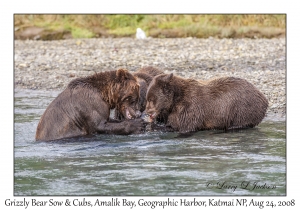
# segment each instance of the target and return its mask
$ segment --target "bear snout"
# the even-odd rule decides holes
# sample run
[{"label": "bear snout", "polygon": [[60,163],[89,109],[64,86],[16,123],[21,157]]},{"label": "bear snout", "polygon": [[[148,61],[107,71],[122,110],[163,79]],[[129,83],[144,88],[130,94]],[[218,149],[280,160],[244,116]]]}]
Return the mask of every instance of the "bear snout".
[{"label": "bear snout", "polygon": [[132,119],[137,118],[141,116],[141,112],[138,110],[134,110],[133,108],[129,107],[128,106],[125,110],[125,113],[126,119]]},{"label": "bear snout", "polygon": [[155,108],[149,108],[147,109],[146,107],[146,110],[147,116],[148,114],[151,119],[155,119],[157,111],[156,112]]}]

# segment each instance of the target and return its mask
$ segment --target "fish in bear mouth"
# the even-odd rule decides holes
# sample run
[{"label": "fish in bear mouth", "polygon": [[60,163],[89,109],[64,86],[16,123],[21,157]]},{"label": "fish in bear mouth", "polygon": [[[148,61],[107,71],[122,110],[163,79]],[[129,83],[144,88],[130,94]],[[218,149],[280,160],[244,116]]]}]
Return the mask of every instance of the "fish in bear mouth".
[{"label": "fish in bear mouth", "polygon": [[125,112],[127,120],[128,119],[133,119],[137,118],[141,116],[141,112],[139,111],[134,112],[133,110],[126,108]]},{"label": "fish in bear mouth", "polygon": [[152,113],[154,114],[149,114],[149,116],[153,121],[156,117],[156,112]]},{"label": "fish in bear mouth", "polygon": [[151,115],[147,114],[144,110],[144,112],[142,112],[141,117],[145,122],[150,122],[151,123],[155,120],[155,116],[153,114]]}]

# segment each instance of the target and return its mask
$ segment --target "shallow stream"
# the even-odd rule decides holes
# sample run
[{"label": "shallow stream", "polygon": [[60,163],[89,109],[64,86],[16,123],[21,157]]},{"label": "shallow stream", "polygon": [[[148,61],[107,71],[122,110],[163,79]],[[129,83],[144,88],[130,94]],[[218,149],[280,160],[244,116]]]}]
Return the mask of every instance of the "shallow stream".
[{"label": "shallow stream", "polygon": [[105,195],[115,196],[124,195],[183,195],[286,195],[286,128],[285,121],[268,119],[255,128],[226,133],[218,131],[202,131],[188,137],[178,137],[178,133],[171,133],[149,132],[144,134],[127,136],[107,135],[97,135],[87,138],[79,138],[66,141],[44,142],[36,142],[34,138],[36,129],[39,119],[50,102],[57,96],[59,92],[53,91],[27,90],[16,89],[14,97],[15,102],[14,107],[14,195],[28,196],[33,195]]}]

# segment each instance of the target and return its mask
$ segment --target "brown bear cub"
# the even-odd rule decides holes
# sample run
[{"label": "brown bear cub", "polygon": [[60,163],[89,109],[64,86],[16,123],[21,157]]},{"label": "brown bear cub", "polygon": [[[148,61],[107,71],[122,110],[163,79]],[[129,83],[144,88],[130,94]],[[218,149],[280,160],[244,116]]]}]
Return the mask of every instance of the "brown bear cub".
[{"label": "brown bear cub", "polygon": [[[69,83],[66,89],[55,98],[46,109],[39,122],[36,133],[36,140],[46,141],[86,135],[95,133],[118,134],[126,134],[139,133],[144,127],[144,122],[140,119],[131,119],[136,117],[136,111],[139,110],[139,86],[134,76],[124,69],[120,69],[116,71],[101,72],[87,77],[75,79]],[[109,119],[110,109],[117,107],[127,120],[120,122],[113,121]]]},{"label": "brown bear cub", "polygon": [[[145,110],[146,106],[146,95],[147,89],[149,85],[153,78],[154,77],[160,74],[163,74],[164,72],[152,66],[146,66],[133,73],[133,75],[136,79],[139,85],[139,104],[140,110],[138,110],[142,113]],[[119,107],[117,107],[115,111],[115,119],[122,120],[126,119],[125,118],[125,117],[119,109]]]},{"label": "brown bear cub", "polygon": [[259,124],[265,116],[268,105],[268,101],[264,95],[250,83],[243,79],[231,77],[226,77],[213,80],[206,83],[201,83],[192,79],[184,79],[176,76],[163,74],[155,77],[149,86],[146,97],[147,100],[146,111],[153,120],[159,114],[165,115],[167,126],[171,127],[174,131],[178,131],[182,133],[210,129],[220,129],[225,130],[239,128],[253,127]]}]

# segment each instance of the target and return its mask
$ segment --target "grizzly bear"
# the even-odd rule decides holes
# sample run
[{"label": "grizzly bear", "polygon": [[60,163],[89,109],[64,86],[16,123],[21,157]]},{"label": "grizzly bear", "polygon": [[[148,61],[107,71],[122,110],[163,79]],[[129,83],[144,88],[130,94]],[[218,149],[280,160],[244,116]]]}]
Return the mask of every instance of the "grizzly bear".
[{"label": "grizzly bear", "polygon": [[160,114],[165,116],[167,126],[171,127],[175,131],[182,133],[211,129],[218,129],[225,130],[239,128],[253,127],[259,124],[265,116],[268,105],[268,101],[264,95],[250,83],[243,79],[232,77],[226,77],[212,80],[206,83],[197,81],[192,79],[186,79],[175,76],[163,74],[154,77],[148,88],[146,96],[147,102],[146,111],[153,120]]},{"label": "grizzly bear", "polygon": [[[163,74],[164,72],[155,67],[151,66],[146,66],[133,73],[133,75],[136,79],[139,85],[139,104],[140,110],[138,110],[142,113],[145,110],[146,106],[146,95],[147,89],[154,76],[156,76],[160,74]],[[126,119],[125,118],[125,117],[119,109],[121,108],[117,107],[115,111],[115,119],[122,120]]]},{"label": "grizzly bear", "polygon": [[[131,119],[136,117],[136,111],[139,110],[139,86],[134,76],[124,69],[119,70],[96,73],[90,76],[75,79],[70,82],[65,90],[54,99],[47,108],[41,118],[37,127],[36,136],[36,140],[46,141],[87,135],[95,133],[114,134],[127,134],[138,133],[144,128],[144,122],[140,119]],[[110,109],[118,107],[120,112],[125,116],[126,120],[121,122],[109,119]]]}]

